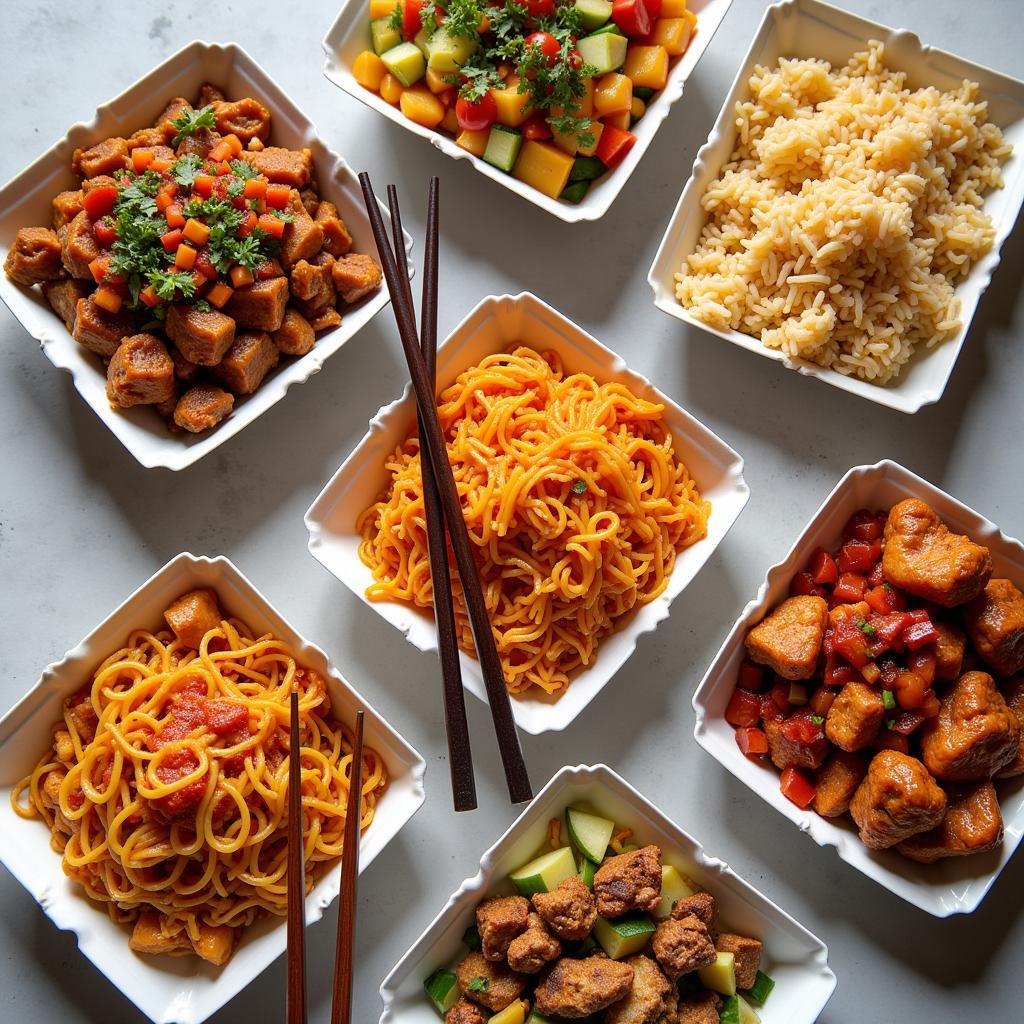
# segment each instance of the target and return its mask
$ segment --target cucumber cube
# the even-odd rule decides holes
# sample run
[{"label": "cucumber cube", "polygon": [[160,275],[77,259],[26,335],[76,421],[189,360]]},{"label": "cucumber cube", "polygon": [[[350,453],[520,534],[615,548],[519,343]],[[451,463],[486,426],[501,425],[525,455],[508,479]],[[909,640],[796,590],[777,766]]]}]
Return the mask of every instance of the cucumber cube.
[{"label": "cucumber cube", "polygon": [[477,49],[477,41],[467,36],[453,35],[442,25],[427,39],[426,48],[428,66],[440,74],[450,74],[456,72]]},{"label": "cucumber cube", "polygon": [[410,87],[422,78],[426,71],[426,63],[422,53],[413,43],[403,42],[382,54],[381,59],[391,74],[405,87]]},{"label": "cucumber cube", "polygon": [[615,34],[624,37],[625,33],[620,29],[618,25],[613,22],[610,22],[595,30],[592,34],[597,35],[607,33]]},{"label": "cucumber cube", "polygon": [[379,56],[403,42],[400,30],[392,26],[389,18],[380,18],[371,22],[370,26],[373,50]]},{"label": "cucumber cube", "polygon": [[593,75],[602,75],[621,67],[625,60],[627,49],[627,41],[624,36],[609,32],[600,32],[585,37],[578,42],[577,48],[585,63],[594,68]]},{"label": "cucumber cube", "polygon": [[427,55],[427,46],[430,34],[428,32],[425,28],[422,28],[414,37],[412,42],[423,54],[425,58]]},{"label": "cucumber cube", "polygon": [[594,936],[605,952],[611,959],[618,960],[638,952],[644,948],[655,931],[655,925],[646,914],[629,914],[612,920],[598,916],[593,932]]},{"label": "cucumber cube", "polygon": [[581,26],[584,32],[591,33],[606,24],[611,16],[613,6],[610,0],[575,0],[574,7],[579,14]]},{"label": "cucumber cube", "polygon": [[682,899],[695,894],[696,890],[687,878],[680,873],[673,865],[662,865],[662,879],[661,898],[652,915],[657,920],[667,919],[671,914],[675,903]]},{"label": "cucumber cube", "polygon": [[[577,203],[582,199],[589,187],[589,182],[576,182],[566,186],[560,195],[560,198],[570,202]],[[593,889],[594,878],[596,873],[596,864],[584,856],[579,863],[578,874],[588,888]]]},{"label": "cucumber cube", "polygon": [[[570,839],[585,857],[596,864],[600,864],[604,858],[614,830],[614,821],[571,807],[566,809],[566,821]],[[574,174],[579,160],[575,160],[569,181],[584,180]]]},{"label": "cucumber cube", "polygon": [[774,980],[763,972],[759,970],[754,984],[746,993],[747,998],[759,1004],[763,1004],[775,986]]},{"label": "cucumber cube", "polygon": [[577,157],[575,161],[569,177],[570,182],[589,182],[602,176],[608,169],[597,157]]},{"label": "cucumber cube", "polygon": [[439,969],[432,973],[423,983],[428,996],[435,1007],[442,1016],[457,1002],[461,994],[455,974],[451,970]]},{"label": "cucumber cube", "polygon": [[470,949],[479,951],[482,947],[482,941],[477,926],[474,924],[467,928],[462,938],[463,943]]},{"label": "cucumber cube", "polygon": [[760,1018],[751,1006],[739,995],[732,995],[725,1000],[720,1011],[720,1024],[760,1024]]},{"label": "cucumber cube", "polygon": [[[495,124],[491,129],[483,156],[485,161],[510,174],[518,156],[522,145],[522,137],[518,130]],[[511,876],[522,894],[528,896],[537,891],[549,891],[549,888],[534,888],[524,891],[516,880],[516,876],[546,859],[542,857],[521,869]],[[575,875],[575,867],[570,848],[565,847],[572,868],[571,873]],[[525,880],[534,876],[524,876],[524,885],[533,883]],[[559,850],[553,853],[558,854],[563,851]],[[550,888],[558,884],[557,880]]]}]

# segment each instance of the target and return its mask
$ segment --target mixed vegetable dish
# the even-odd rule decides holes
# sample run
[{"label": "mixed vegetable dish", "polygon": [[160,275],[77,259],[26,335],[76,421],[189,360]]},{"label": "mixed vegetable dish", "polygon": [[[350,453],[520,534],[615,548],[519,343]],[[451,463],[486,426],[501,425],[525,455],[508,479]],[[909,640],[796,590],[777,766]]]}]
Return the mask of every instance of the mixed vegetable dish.
[{"label": "mixed vegetable dish", "polygon": [[631,129],[655,94],[665,87],[671,64],[686,51],[697,23],[684,0],[441,0],[369,0],[371,48],[359,54],[353,65],[354,78],[418,124],[454,135],[457,146],[549,196],[578,204],[593,182],[621,163],[637,140]]},{"label": "mixed vegetable dish", "polygon": [[951,531],[928,504],[911,497],[884,511],[858,510],[846,524],[839,550],[818,549],[791,581],[790,596],[749,631],[736,687],[724,712],[741,751],[752,759],[772,762],[781,772],[781,790],[790,801],[831,819],[850,814],[864,843],[872,849],[892,849],[920,863],[988,851],[1002,843],[1003,826],[994,781],[1024,773],[1024,595],[1011,580],[995,577],[988,548]]},{"label": "mixed vegetable dish", "polygon": [[762,970],[762,941],[729,931],[719,920],[715,898],[664,859],[658,846],[632,843],[633,832],[586,808],[570,807],[564,813],[569,842],[562,842],[562,822],[556,818],[549,823],[549,849],[509,875],[508,895],[494,895],[480,903],[462,941],[468,949],[454,970],[441,967],[425,979],[426,994],[447,1024],[540,1024],[568,1020],[610,1024],[758,1024],[757,1006],[765,1003],[775,984]]}]

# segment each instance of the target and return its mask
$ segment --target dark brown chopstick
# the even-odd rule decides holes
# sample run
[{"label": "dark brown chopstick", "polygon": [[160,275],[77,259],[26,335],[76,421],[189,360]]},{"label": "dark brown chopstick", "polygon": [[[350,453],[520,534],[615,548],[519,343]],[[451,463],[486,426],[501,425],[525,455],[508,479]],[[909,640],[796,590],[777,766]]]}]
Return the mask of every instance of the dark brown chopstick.
[{"label": "dark brown chopstick", "polygon": [[514,804],[532,799],[532,791],[512,714],[511,705],[463,515],[436,409],[436,401],[418,341],[414,313],[407,299],[409,289],[402,284],[398,266],[368,174],[364,172],[359,175],[365,203],[390,294],[392,307],[424,426],[423,443],[434,469],[448,532],[455,555],[503,765],[510,797]]},{"label": "dark brown chopstick", "polygon": [[[421,445],[421,470],[434,610],[443,683],[445,720],[453,803],[455,811],[465,811],[477,808],[477,801],[470,740],[459,657],[443,511],[432,464],[424,441]],[[430,209],[434,210],[434,217],[428,220],[420,326],[420,343],[431,386],[431,395],[436,393],[436,373],[438,246],[437,220],[439,181],[432,176],[430,186]],[[413,303],[397,191],[394,185],[388,185],[387,191],[392,224],[393,245],[400,276],[410,308]],[[425,438],[423,421],[417,412],[418,437]]]},{"label": "dark brown chopstick", "polygon": [[304,845],[301,802],[301,752],[299,722],[299,693],[294,688],[290,694],[290,727],[288,817],[287,887],[287,1024],[307,1024],[304,939],[305,929],[305,900]]},{"label": "dark brown chopstick", "polygon": [[361,823],[362,756],[363,749],[364,711],[358,710],[356,717],[344,832],[335,963],[334,968],[331,1024],[350,1024],[353,986],[353,945],[356,916],[356,884],[358,869]]}]

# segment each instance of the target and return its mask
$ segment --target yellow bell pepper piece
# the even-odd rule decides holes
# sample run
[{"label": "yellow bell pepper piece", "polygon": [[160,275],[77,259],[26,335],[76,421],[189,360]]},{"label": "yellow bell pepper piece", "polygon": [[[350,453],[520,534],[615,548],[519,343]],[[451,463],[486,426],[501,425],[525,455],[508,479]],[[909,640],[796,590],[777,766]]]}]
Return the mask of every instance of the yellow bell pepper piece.
[{"label": "yellow bell pepper piece", "polygon": [[594,156],[604,128],[604,124],[599,121],[593,121],[588,131],[593,137],[593,141],[588,147],[578,147],[577,154],[581,156]]},{"label": "yellow bell pepper piece", "polygon": [[628,113],[632,100],[632,90],[633,84],[627,75],[614,72],[609,72],[600,78],[596,83],[593,103],[595,116],[604,118],[608,115],[624,111]]},{"label": "yellow bell pepper piece", "polygon": [[380,94],[383,99],[390,104],[395,105],[399,104],[404,88],[392,74],[386,73],[381,80],[379,88]]},{"label": "yellow bell pepper piece", "polygon": [[687,12],[687,0],[663,0],[660,13],[660,17],[668,19],[683,17]]},{"label": "yellow bell pepper piece", "polygon": [[519,79],[518,75],[512,74],[506,80],[502,89],[492,88],[490,92],[497,105],[497,123],[509,127],[519,127],[526,121],[532,111],[530,107],[528,93],[518,93]]},{"label": "yellow bell pepper piece", "polygon": [[629,130],[631,123],[631,117],[629,109],[617,113],[606,115],[603,119],[605,124],[624,130]]},{"label": "yellow bell pepper piece", "polygon": [[555,146],[541,141],[527,140],[523,145],[512,172],[514,177],[530,185],[551,198],[557,198],[566,186],[574,161],[572,157]]},{"label": "yellow bell pepper piece", "polygon": [[371,21],[383,18],[390,18],[394,10],[399,4],[399,0],[370,0],[369,4],[370,16]]},{"label": "yellow bell pepper piece", "polygon": [[640,119],[646,111],[646,105],[644,101],[638,97],[634,97],[632,103],[630,111],[631,119],[634,121]]},{"label": "yellow bell pepper piece", "polygon": [[403,91],[400,98],[400,107],[403,115],[413,122],[432,129],[441,124],[446,112],[443,103],[427,89],[418,84]]},{"label": "yellow bell pepper piece", "polygon": [[378,55],[371,51],[363,51],[358,55],[353,64],[353,75],[358,83],[365,88],[376,92],[380,91],[381,83],[387,72],[386,67]]},{"label": "yellow bell pepper piece", "polygon": [[470,131],[466,130],[459,133],[455,141],[457,146],[466,150],[477,157],[482,157],[487,145],[489,134],[489,129],[477,131]]},{"label": "yellow bell pepper piece", "polygon": [[454,135],[458,133],[460,130],[454,106],[446,108],[446,113],[440,125],[442,129]]},{"label": "yellow bell pepper piece", "polygon": [[440,94],[453,87],[451,83],[445,81],[445,76],[439,73],[434,69],[428,66],[425,75],[424,81],[432,93],[436,94]]},{"label": "yellow bell pepper piece", "polygon": [[632,80],[633,86],[648,88],[658,91],[664,88],[667,81],[669,67],[668,54],[665,47],[660,45],[646,46],[633,45],[628,48],[623,73]]},{"label": "yellow bell pepper piece", "polygon": [[656,21],[654,28],[649,39],[652,44],[664,46],[669,56],[681,56],[687,48],[692,34],[692,29],[695,19],[691,20],[692,14],[689,18],[685,17],[673,18],[661,18]]}]

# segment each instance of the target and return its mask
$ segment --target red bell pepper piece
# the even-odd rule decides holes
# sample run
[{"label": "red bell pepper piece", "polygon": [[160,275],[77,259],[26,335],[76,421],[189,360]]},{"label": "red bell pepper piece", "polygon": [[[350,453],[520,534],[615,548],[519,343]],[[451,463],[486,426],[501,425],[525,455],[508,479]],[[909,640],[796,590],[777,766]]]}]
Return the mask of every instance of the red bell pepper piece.
[{"label": "red bell pepper piece", "polygon": [[737,730],[735,735],[738,747],[745,756],[755,757],[768,753],[767,735],[758,727],[744,727]]},{"label": "red bell pepper piece", "polygon": [[780,731],[786,739],[805,745],[810,745],[825,739],[825,734],[821,724],[810,720],[816,714],[809,707],[795,713],[781,724]]},{"label": "red bell pepper piece", "polygon": [[886,581],[884,572],[881,561],[877,562],[868,575],[868,582],[871,587],[875,587],[882,586]]},{"label": "red bell pepper piece", "polygon": [[874,513],[867,509],[860,509],[853,514],[845,526],[843,532],[844,538],[870,541],[880,539],[883,535],[887,514],[883,513]]},{"label": "red bell pepper piece", "polygon": [[810,571],[802,571],[795,574],[791,581],[789,594],[803,596],[809,595],[814,596],[825,597],[828,593],[823,587],[817,586]]},{"label": "red bell pepper piece", "polygon": [[161,242],[166,252],[171,253],[175,253],[183,238],[183,233],[181,229],[175,229],[167,232],[161,236]]},{"label": "red bell pepper piece", "polygon": [[857,619],[853,616],[847,616],[838,620],[834,628],[834,650],[849,662],[854,668],[861,669],[871,661],[871,655],[866,634],[857,626]]},{"label": "red bell pepper piece", "polygon": [[113,245],[117,238],[116,228],[108,215],[93,223],[93,235],[98,245],[102,248],[108,248]]},{"label": "red bell pepper piece", "polygon": [[753,692],[759,691],[762,687],[764,671],[762,667],[754,663],[748,659],[744,659],[741,663],[738,675],[737,687]]},{"label": "red bell pepper piece", "polygon": [[596,155],[609,169],[617,166],[625,157],[638,139],[633,133],[606,123],[597,144]]},{"label": "red bell pepper piece", "polygon": [[903,711],[892,720],[892,729],[896,732],[906,736],[910,735],[913,732],[925,721],[925,716],[917,711]]},{"label": "red bell pepper piece", "polygon": [[552,133],[551,129],[543,115],[535,115],[522,124],[521,131],[523,137],[528,140],[544,140],[552,138]]},{"label": "red bell pepper piece", "polygon": [[851,539],[844,544],[840,550],[838,558],[838,566],[840,573],[860,573],[865,575],[870,572],[881,556],[881,543],[877,541],[868,541],[857,539]]},{"label": "red bell pepper piece", "polygon": [[859,672],[846,662],[838,654],[834,653],[827,657],[823,680],[825,686],[841,686],[848,682],[861,682],[862,678]]},{"label": "red bell pepper piece", "polygon": [[866,578],[862,575],[850,572],[845,572],[840,574],[832,595],[834,600],[840,603],[854,603],[862,600],[867,588]]},{"label": "red bell pepper piece", "polygon": [[645,0],[613,0],[612,20],[626,36],[647,36],[651,31],[652,21],[649,9]]},{"label": "red bell pepper piece", "polygon": [[740,727],[756,726],[761,717],[761,700],[759,696],[741,688],[736,688],[733,693],[725,710],[724,717],[729,724]]},{"label": "red bell pepper piece", "polygon": [[777,678],[770,690],[770,696],[774,704],[783,711],[789,711],[791,707],[789,699],[790,685],[788,681]]},{"label": "red bell pepper piece", "polygon": [[100,185],[86,191],[83,200],[83,207],[91,221],[96,221],[112,212],[119,193],[118,187],[112,185]]},{"label": "red bell pepper piece", "polygon": [[872,615],[869,621],[877,639],[885,643],[887,647],[892,647],[898,640],[903,631],[910,625],[910,621],[905,612],[892,612],[881,615]]},{"label": "red bell pepper piece", "polygon": [[801,808],[806,808],[814,797],[815,793],[815,787],[799,769],[791,767],[782,771],[780,779],[780,790],[789,800]]},{"label": "red bell pepper piece", "polygon": [[835,561],[829,553],[823,548],[818,548],[813,555],[808,565],[808,570],[812,577],[815,584],[820,585],[826,584],[831,585],[836,583],[838,579],[838,569]]},{"label": "red bell pepper piece", "polygon": [[929,619],[923,622],[917,622],[910,625],[902,632],[901,639],[911,651],[916,651],[928,644],[935,643],[939,637],[938,631]]},{"label": "red bell pepper piece", "polygon": [[881,615],[904,610],[906,602],[904,596],[897,590],[891,586],[883,583],[882,585],[875,586],[865,594],[864,600],[869,604],[874,611]]},{"label": "red bell pepper piece", "polygon": [[[783,721],[786,716],[786,711],[780,707],[774,698],[773,691],[761,695],[761,717],[763,721]],[[788,696],[786,700],[788,707]]]}]

